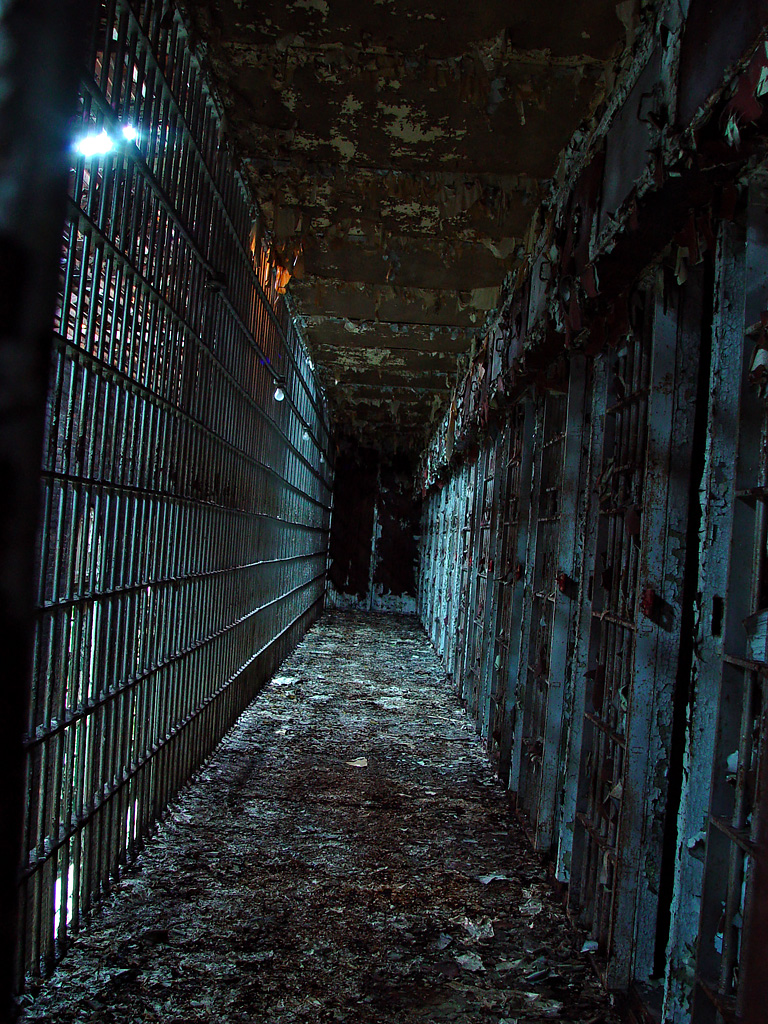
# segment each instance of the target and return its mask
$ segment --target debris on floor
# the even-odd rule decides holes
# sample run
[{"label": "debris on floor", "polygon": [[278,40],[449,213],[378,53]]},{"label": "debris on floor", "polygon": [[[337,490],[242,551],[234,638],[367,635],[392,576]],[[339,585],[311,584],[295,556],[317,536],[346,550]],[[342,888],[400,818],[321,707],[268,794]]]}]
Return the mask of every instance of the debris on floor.
[{"label": "debris on floor", "polygon": [[221,744],[90,926],[83,931],[53,977],[23,996],[22,1020],[60,1024],[149,1022],[231,1024],[314,1022],[443,1022],[521,1024],[553,1020],[586,1024],[617,1024],[620,1019],[596,981],[585,945],[567,923],[559,900],[511,814],[471,723],[460,707],[417,620],[403,617],[335,613],[317,624]]}]

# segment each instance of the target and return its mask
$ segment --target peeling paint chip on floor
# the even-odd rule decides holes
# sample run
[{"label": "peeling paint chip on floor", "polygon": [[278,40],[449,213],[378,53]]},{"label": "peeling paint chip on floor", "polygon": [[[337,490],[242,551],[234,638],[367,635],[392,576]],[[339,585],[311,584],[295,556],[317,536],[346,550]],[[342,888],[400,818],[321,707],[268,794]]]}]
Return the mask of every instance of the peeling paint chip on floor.
[{"label": "peeling paint chip on floor", "polygon": [[[349,1024],[531,1024],[553,1018],[574,1024],[619,1024],[554,893],[543,883],[541,866],[514,822],[481,744],[467,726],[430,644],[415,618],[336,613],[311,630],[281,670],[292,686],[266,687],[230,732],[107,903],[80,936],[53,978],[29,991],[21,1020],[49,1024],[311,1024],[334,1021]],[[404,679],[401,667],[407,655],[420,671]],[[291,720],[290,737],[274,725]],[[420,800],[426,786],[434,796]]]}]

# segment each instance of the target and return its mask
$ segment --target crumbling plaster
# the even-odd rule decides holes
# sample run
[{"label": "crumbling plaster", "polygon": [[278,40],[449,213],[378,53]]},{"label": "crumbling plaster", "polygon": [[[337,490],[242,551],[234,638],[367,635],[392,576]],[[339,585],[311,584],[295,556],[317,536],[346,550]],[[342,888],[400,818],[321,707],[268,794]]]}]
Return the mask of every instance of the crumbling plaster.
[{"label": "crumbling plaster", "polygon": [[[240,154],[262,212],[262,229],[285,281],[342,432],[365,433],[370,405],[388,411],[378,424],[397,444],[422,446],[464,365],[456,363],[499,303],[503,281],[525,265],[531,223],[557,169],[558,159],[575,131],[593,128],[641,23],[641,0],[562,5],[554,0],[461,4],[456,1],[416,7],[392,0],[361,5],[345,0],[295,0],[281,4],[251,0],[188,0],[187,10],[227,112],[229,137]],[[391,358],[391,325],[404,328],[397,359]]]}]

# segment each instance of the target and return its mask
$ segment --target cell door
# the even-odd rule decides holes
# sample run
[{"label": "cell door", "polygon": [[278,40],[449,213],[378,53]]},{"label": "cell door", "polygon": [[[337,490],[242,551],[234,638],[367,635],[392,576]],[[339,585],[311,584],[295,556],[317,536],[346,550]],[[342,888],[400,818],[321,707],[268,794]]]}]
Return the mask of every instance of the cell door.
[{"label": "cell door", "polygon": [[526,573],[527,606],[522,621],[516,702],[516,719],[510,763],[510,789],[516,792],[517,804],[529,821],[535,848],[544,852],[553,845],[561,785],[563,755],[566,736],[565,697],[574,614],[577,606],[577,512],[583,472],[582,447],[585,400],[588,378],[585,358],[577,356],[571,360],[567,393],[548,392],[541,403],[537,420]]},{"label": "cell door", "polygon": [[493,583],[495,547],[496,495],[498,485],[497,466],[504,435],[500,434],[496,440],[486,442],[478,462],[478,503],[473,556],[474,595],[467,629],[466,696],[469,713],[475,721],[478,731],[482,732],[482,707],[486,668],[484,655],[487,645],[495,595]]},{"label": "cell door", "polygon": [[[527,618],[523,625],[518,678],[515,769],[511,781],[516,793],[517,805],[526,815],[535,834],[538,824],[543,775],[551,766],[552,750],[545,740],[551,672],[550,665],[557,599],[558,553],[562,509],[563,475],[567,413],[567,398],[565,394],[550,392],[541,401],[538,413],[535,444],[533,493],[526,577],[528,603]],[[534,834],[534,844],[539,850],[543,847]]]},{"label": "cell door", "polygon": [[503,785],[508,785],[514,714],[514,686],[520,655],[520,646],[525,558],[529,509],[532,460],[533,407],[529,398],[519,401],[511,411],[505,428],[506,438],[503,449],[505,462],[498,498],[499,515],[497,527],[496,578],[497,593],[493,653],[489,676],[488,733],[487,745]]},{"label": "cell door", "polygon": [[682,328],[678,309],[660,286],[636,290],[630,304],[628,333],[621,343],[601,357],[607,364],[607,406],[604,413],[602,458],[592,497],[592,514],[596,519],[597,539],[589,623],[584,625],[589,651],[587,678],[574,679],[574,686],[585,688],[579,783],[568,906],[599,945],[597,961],[609,988],[625,988],[633,977],[649,979],[652,974],[675,688],[680,644],[697,350]]},{"label": "cell door", "polygon": [[475,544],[479,526],[482,490],[480,482],[479,458],[467,466],[467,493],[461,530],[461,565],[459,603],[457,618],[457,641],[454,657],[454,678],[459,695],[462,700],[468,700],[468,653],[469,647],[466,641],[473,620],[476,583],[476,573],[472,570],[475,563]]},{"label": "cell door", "polygon": [[[745,239],[743,226],[723,225],[718,267],[717,304],[714,328],[706,482],[712,498],[705,509],[704,570],[702,574],[702,700],[694,723],[701,738],[690,756],[700,775],[711,773],[709,804],[702,821],[693,815],[691,848],[703,862],[693,996],[693,1024],[718,1024],[762,1019],[765,1008],[766,908],[766,802],[768,794],[768,702],[764,699],[768,664],[768,368],[765,329],[768,281],[768,180],[757,179],[751,186]],[[757,870],[762,858],[762,880]]]}]

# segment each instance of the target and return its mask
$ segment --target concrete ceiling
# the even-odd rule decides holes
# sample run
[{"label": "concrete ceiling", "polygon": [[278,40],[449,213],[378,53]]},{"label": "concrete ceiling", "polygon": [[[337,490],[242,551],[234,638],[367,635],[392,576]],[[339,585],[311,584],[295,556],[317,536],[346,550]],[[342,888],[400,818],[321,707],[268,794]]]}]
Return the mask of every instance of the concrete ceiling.
[{"label": "concrete ceiling", "polygon": [[227,111],[227,127],[245,163],[276,253],[292,276],[287,286],[341,430],[395,434],[398,443],[422,443],[456,379],[457,356],[466,351],[498,299],[500,284],[522,257],[524,233],[572,131],[596,108],[633,24],[635,0],[618,4],[610,0],[504,0],[408,2],[399,0],[188,0],[187,8]]}]

